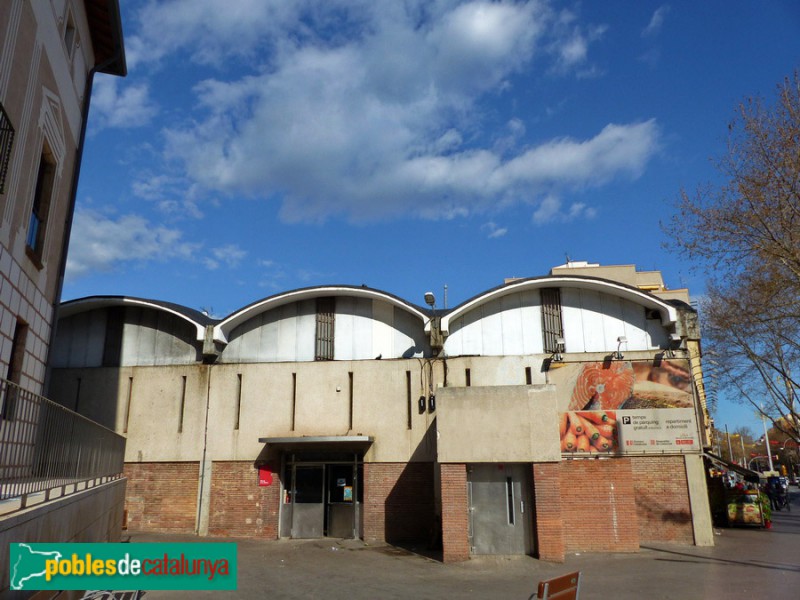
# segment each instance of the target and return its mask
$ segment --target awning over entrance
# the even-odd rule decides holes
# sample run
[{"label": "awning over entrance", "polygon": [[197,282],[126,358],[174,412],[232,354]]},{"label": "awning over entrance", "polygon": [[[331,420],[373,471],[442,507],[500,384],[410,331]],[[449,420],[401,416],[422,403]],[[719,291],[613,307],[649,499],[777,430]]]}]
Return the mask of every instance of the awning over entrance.
[{"label": "awning over entrance", "polygon": [[370,446],[374,441],[374,436],[358,435],[353,436],[310,436],[288,437],[269,437],[259,438],[259,442],[271,446],[278,447],[284,450],[315,450],[327,448],[334,448],[338,451],[355,451],[364,450]]},{"label": "awning over entrance", "polygon": [[760,483],[760,476],[757,472],[750,470],[728,461],[712,453],[706,451],[704,454],[711,460],[729,471],[733,471],[743,476],[746,481],[753,483]]}]

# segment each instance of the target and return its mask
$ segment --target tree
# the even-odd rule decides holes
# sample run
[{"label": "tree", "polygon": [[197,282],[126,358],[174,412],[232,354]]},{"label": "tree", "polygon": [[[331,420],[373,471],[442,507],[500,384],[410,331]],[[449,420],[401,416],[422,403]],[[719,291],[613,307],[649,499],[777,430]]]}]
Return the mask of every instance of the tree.
[{"label": "tree", "polygon": [[777,86],[776,101],[770,105],[760,98],[750,98],[740,104],[728,129],[728,151],[715,162],[723,183],[702,186],[692,193],[681,190],[674,217],[664,228],[674,241],[671,247],[694,262],[706,273],[707,294],[700,307],[708,371],[714,374],[718,387],[749,403],[770,420],[775,428],[800,443],[800,408],[798,398],[800,375],[800,73],[796,72]]}]

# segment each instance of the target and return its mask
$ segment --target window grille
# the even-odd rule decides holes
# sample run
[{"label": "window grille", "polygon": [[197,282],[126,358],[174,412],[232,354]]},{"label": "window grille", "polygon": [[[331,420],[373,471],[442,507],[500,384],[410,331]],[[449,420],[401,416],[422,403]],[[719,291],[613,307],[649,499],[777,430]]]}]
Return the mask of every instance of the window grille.
[{"label": "window grille", "polygon": [[560,290],[557,288],[542,288],[541,292],[543,347],[545,353],[556,353],[565,351],[565,348],[558,348],[558,338],[563,338],[563,331],[560,296]]},{"label": "window grille", "polygon": [[316,335],[316,341],[315,360],[333,360],[334,356],[334,336],[335,314],[335,299],[332,297],[317,298]]},{"label": "window grille", "polygon": [[9,164],[15,131],[11,124],[10,120],[1,103],[0,106],[0,194],[5,193],[5,182]]}]

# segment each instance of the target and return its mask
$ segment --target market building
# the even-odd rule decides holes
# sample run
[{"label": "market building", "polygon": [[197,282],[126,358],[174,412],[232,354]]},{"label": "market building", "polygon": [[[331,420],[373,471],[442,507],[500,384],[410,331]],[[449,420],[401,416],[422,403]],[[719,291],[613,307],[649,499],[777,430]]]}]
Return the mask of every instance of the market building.
[{"label": "market building", "polygon": [[660,272],[570,262],[541,277],[512,279],[453,308],[436,309],[432,293],[423,307],[367,286],[319,286],[275,294],[219,320],[171,303],[124,297],[89,297],[62,304],[53,358],[52,395],[61,403],[126,435],[127,516],[130,529],[273,538],[355,537],[397,543],[441,544],[444,561],[464,560],[475,554],[528,554],[559,561],[570,551],[633,551],[654,540],[711,546],[713,541],[702,454],[707,421],[701,382],[698,325],[685,290],[666,290]]}]

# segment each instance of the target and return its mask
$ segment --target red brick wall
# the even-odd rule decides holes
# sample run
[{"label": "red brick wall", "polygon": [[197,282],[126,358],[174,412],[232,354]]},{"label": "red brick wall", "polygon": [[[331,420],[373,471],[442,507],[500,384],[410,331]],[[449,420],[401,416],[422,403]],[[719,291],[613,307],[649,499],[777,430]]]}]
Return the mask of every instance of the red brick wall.
[{"label": "red brick wall", "polygon": [[363,495],[364,527],[363,536],[366,541],[384,541],[392,543],[407,542],[428,542],[431,537],[435,514],[433,464],[425,461],[411,463],[364,463],[364,490]]},{"label": "red brick wall", "polygon": [[221,461],[212,463],[211,486],[211,500],[209,520],[209,535],[217,536],[278,538],[279,532],[280,475],[274,465],[269,465],[273,473],[272,485],[263,487],[258,485],[258,469],[250,462]]},{"label": "red brick wall", "polygon": [[125,507],[127,511],[127,527],[132,530],[184,533],[194,533],[196,526],[196,518],[199,475],[199,462],[182,462],[178,463],[125,463],[124,473],[128,480]]},{"label": "red brick wall", "polygon": [[465,464],[440,464],[442,513],[442,536],[443,562],[455,562],[469,559],[468,518],[467,473]]},{"label": "red brick wall", "polygon": [[532,465],[533,474],[536,546],[536,555],[542,560],[561,562],[565,561],[565,546],[561,500],[561,471],[559,463],[539,463]]},{"label": "red brick wall", "polygon": [[634,457],[630,459],[633,473],[640,538],[642,542],[672,542],[692,544],[694,539],[686,471],[683,456],[667,456],[665,457]]},{"label": "red brick wall", "polygon": [[633,552],[639,550],[639,528],[632,470],[630,459],[621,458],[605,460],[568,460],[560,463],[561,477],[561,501],[565,546],[567,551]]}]

